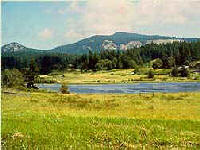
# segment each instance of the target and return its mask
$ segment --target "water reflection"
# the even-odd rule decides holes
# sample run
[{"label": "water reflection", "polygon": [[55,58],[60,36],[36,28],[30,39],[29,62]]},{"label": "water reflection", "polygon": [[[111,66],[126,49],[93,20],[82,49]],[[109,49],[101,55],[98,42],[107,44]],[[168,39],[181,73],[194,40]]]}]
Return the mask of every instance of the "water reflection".
[{"label": "water reflection", "polygon": [[[170,93],[179,92],[183,92],[200,91],[200,82],[169,82],[165,83],[146,83],[126,84],[77,84],[69,85],[69,89],[71,93],[86,93],[84,94],[91,93],[125,93],[129,94],[134,93],[146,93],[159,92]],[[37,86],[40,88],[47,89],[55,91],[59,91],[59,90],[61,86],[60,84],[38,84]]]}]

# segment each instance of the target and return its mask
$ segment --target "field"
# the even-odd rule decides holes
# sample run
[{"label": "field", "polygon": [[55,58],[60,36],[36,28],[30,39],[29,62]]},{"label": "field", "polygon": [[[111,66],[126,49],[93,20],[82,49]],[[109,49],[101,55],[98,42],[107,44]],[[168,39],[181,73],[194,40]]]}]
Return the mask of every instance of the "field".
[{"label": "field", "polygon": [[200,81],[200,75],[198,74],[192,73],[191,72],[190,77],[172,77],[169,75],[171,71],[171,69],[157,69],[153,70],[154,74],[154,78],[147,78],[147,74],[149,70],[148,68],[141,68],[139,74],[132,75],[131,73],[135,70],[131,69],[117,69],[101,71],[94,72],[90,71],[83,73],[80,72],[80,70],[66,70],[62,72],[56,72],[58,71],[53,72],[50,74],[46,75],[42,75],[40,76],[42,80],[39,82],[44,82],[44,81],[48,83],[55,82],[64,83],[62,82],[69,83],[83,84],[86,83],[97,83],[95,84],[102,83],[124,83],[145,82],[176,82],[183,81],[181,82],[192,81]]},{"label": "field", "polygon": [[43,91],[33,92],[15,91],[14,89],[11,94],[2,92],[2,149],[145,149],[170,149],[174,148],[185,149],[200,149],[200,93],[180,93],[168,94],[164,93],[150,94],[107,94],[103,95],[99,94],[70,94],[48,93]]}]

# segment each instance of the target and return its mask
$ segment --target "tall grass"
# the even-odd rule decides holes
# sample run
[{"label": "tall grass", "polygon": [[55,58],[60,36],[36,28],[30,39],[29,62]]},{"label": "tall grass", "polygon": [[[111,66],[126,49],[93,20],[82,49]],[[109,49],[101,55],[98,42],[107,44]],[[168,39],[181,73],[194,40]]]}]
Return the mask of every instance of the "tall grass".
[{"label": "tall grass", "polygon": [[54,93],[32,92],[21,92],[14,94],[2,94],[2,149],[145,149],[168,149],[172,148],[193,149],[200,149],[200,93],[194,93],[154,94],[109,94],[105,95],[97,94],[67,94],[69,95]]},{"label": "tall grass", "polygon": [[172,77],[169,75],[171,71],[171,69],[156,69],[151,71],[154,73],[154,79],[147,78],[148,70],[148,68],[140,68],[138,73],[134,75],[130,74],[135,70],[131,69],[116,69],[105,71],[106,70],[102,71],[93,72],[89,71],[85,73],[80,73],[82,72],[78,70],[61,72],[52,73],[46,76],[41,76],[41,80],[37,82],[41,82],[50,83],[56,82],[63,83],[95,83],[99,84],[100,83],[125,83],[144,82],[163,82],[169,81],[167,82],[182,81],[199,81],[198,75],[193,74],[192,73],[190,77]]},{"label": "tall grass", "polygon": [[69,116],[49,115],[27,114],[22,117],[14,117],[4,118],[3,120],[7,125],[3,125],[2,144],[3,148],[8,149],[62,149],[66,148],[79,149],[87,149],[108,148],[112,149],[127,148],[137,148],[141,149],[142,147],[151,148],[170,148],[174,147],[185,148],[192,148],[196,149],[200,148],[199,144],[200,134],[199,121],[179,120],[156,120],[144,119],[140,120],[136,119],[118,118],[110,118],[88,117],[75,117]]}]

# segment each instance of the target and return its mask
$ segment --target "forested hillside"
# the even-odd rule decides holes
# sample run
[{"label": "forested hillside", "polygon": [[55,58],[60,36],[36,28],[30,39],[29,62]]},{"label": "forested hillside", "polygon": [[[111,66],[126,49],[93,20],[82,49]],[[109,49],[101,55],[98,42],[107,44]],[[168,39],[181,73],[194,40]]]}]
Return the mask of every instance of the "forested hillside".
[{"label": "forested hillside", "polygon": [[198,38],[181,38],[165,36],[155,35],[146,35],[134,33],[122,32],[117,32],[111,35],[97,35],[86,38],[83,39],[75,43],[58,46],[54,48],[47,50],[42,50],[30,48],[18,43],[14,42],[2,46],[1,48],[1,52],[3,56],[8,55],[14,53],[14,55],[34,55],[44,53],[54,53],[73,54],[77,55],[80,54],[86,54],[90,51],[95,52],[99,52],[105,50],[126,50],[136,48],[138,48],[147,44],[152,44],[150,43],[159,44],[164,44],[176,42],[195,42],[200,41],[200,39]]},{"label": "forested hillside", "polygon": [[89,53],[80,55],[65,54],[57,53],[35,53],[31,55],[16,55],[12,54],[8,55],[2,55],[2,69],[9,69],[16,68],[20,70],[28,67],[32,59],[38,67],[41,74],[46,74],[54,70],[60,70],[68,68],[79,69],[83,71],[91,70],[95,71],[99,70],[120,69],[137,68],[149,64],[152,60],[154,64],[153,67],[158,68],[171,68],[176,66],[187,65],[191,65],[192,62],[200,60],[200,42],[194,42],[190,43],[184,42],[173,42],[175,43],[161,44],[152,44],[154,43],[144,45],[139,48],[135,48],[124,51],[116,50],[107,50],[96,52],[89,51]]},{"label": "forested hillside", "polygon": [[154,35],[146,35],[134,33],[122,32],[117,32],[111,35],[97,35],[87,38],[84,39],[72,44],[63,45],[55,48],[54,47],[53,51],[62,53],[79,54],[84,54],[90,51],[95,51],[99,52],[99,51],[107,49],[109,47],[110,49],[121,50],[126,50],[125,46],[126,47],[135,47],[143,45],[153,42],[156,43],[159,41],[159,43],[164,43],[168,42],[179,41],[194,42],[200,40],[197,38],[179,38],[166,36]]}]

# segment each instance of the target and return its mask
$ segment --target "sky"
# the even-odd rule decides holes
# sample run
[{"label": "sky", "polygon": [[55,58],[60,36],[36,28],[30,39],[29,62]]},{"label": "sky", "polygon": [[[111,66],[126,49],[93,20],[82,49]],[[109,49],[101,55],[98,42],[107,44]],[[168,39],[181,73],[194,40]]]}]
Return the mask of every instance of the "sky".
[{"label": "sky", "polygon": [[71,1],[51,1],[45,2],[39,1],[32,2],[28,1],[14,2],[5,1],[1,3],[2,37],[2,45],[13,42],[17,42],[31,48],[42,49],[53,49],[53,48],[64,44],[68,44],[76,42],[84,38],[96,35],[110,35],[116,32],[129,32],[152,35],[161,35],[181,37],[200,37],[200,0],[80,0],[75,0]]}]

